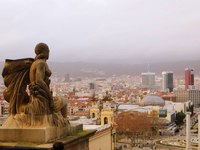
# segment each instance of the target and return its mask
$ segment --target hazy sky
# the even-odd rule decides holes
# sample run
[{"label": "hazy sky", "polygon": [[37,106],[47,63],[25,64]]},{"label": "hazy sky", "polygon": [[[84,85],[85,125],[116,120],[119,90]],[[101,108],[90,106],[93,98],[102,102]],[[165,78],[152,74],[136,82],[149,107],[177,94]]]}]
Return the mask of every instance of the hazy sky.
[{"label": "hazy sky", "polygon": [[44,42],[48,44],[51,50],[50,61],[70,61],[101,62],[135,63],[139,63],[190,60],[196,60],[200,59],[200,0],[0,0],[0,61],[7,58],[14,59],[26,57],[34,57],[34,47],[39,42]]}]

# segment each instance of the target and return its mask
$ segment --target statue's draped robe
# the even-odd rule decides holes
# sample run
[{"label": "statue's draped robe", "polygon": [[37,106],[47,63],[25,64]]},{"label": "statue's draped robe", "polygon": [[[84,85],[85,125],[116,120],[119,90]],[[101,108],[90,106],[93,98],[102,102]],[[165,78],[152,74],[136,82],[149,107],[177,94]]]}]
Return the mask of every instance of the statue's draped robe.
[{"label": "statue's draped robe", "polygon": [[4,79],[4,83],[7,88],[4,90],[3,94],[6,101],[9,102],[9,114],[15,115],[21,112],[20,108],[25,105],[29,102],[29,97],[26,91],[27,87],[28,84],[30,83],[29,78],[29,73],[30,67],[34,60],[35,59],[29,58],[25,59],[12,60],[6,59],[4,68],[2,74],[2,75]]}]

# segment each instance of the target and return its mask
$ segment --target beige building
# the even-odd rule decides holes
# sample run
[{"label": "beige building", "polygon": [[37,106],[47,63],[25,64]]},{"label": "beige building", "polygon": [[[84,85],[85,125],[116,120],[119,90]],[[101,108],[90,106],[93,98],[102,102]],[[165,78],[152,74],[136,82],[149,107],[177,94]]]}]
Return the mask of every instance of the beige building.
[{"label": "beige building", "polygon": [[90,118],[95,118],[96,119],[100,118],[100,114],[99,105],[99,101],[94,98],[93,98],[91,102],[92,102],[92,107],[90,109]]},{"label": "beige building", "polygon": [[195,107],[199,107],[200,105],[200,90],[189,90],[189,100],[193,103]]},{"label": "beige building", "polygon": [[189,99],[188,100],[189,96],[189,92],[185,90],[176,90],[178,91],[174,91],[174,93],[176,97],[176,102],[187,102]]},{"label": "beige building", "polygon": [[191,101],[194,105],[195,107],[199,107],[200,105],[200,90],[194,89],[190,89],[192,90],[179,90],[174,92],[176,97],[176,102],[186,102]]},{"label": "beige building", "polygon": [[103,109],[101,112],[101,125],[108,124],[112,124],[112,123],[114,120],[114,115],[112,110],[110,109]]},{"label": "beige building", "polygon": [[100,110],[97,108],[90,108],[90,117],[93,118],[98,119],[100,115]]},{"label": "beige building", "polygon": [[89,138],[89,150],[114,150],[115,146],[116,139],[115,137],[115,133],[112,127],[110,126],[112,125],[84,125],[84,130],[90,130],[92,129],[97,130],[95,134]]},{"label": "beige building", "polygon": [[111,107],[111,103],[112,99],[108,96],[107,96],[102,100],[103,102],[103,109],[101,111],[101,125],[109,124],[113,124],[112,123],[114,120],[114,113]]}]

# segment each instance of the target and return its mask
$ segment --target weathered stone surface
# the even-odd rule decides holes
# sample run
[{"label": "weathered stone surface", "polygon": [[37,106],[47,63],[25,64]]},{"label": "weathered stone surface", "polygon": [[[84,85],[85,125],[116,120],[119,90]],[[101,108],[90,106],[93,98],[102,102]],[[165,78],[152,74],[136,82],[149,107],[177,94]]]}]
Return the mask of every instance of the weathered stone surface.
[{"label": "weathered stone surface", "polygon": [[45,143],[55,141],[53,140],[59,139],[63,137],[68,135],[69,134],[66,129],[65,127],[50,127],[46,128],[22,128],[24,129],[16,128],[0,128],[0,141],[3,142],[26,142],[41,143]]},{"label": "weathered stone surface", "polygon": [[[43,150],[52,150],[53,146],[53,143],[58,141],[63,143],[64,145],[64,150],[89,150],[89,138],[94,135],[96,131],[92,130],[88,130],[86,131],[82,131],[69,136],[66,136],[58,140],[53,141],[55,142],[51,142],[44,144],[35,143],[29,142],[0,142],[0,149],[3,150],[17,150],[15,149],[22,150],[34,150],[38,149]],[[31,136],[30,133],[29,135]],[[8,134],[8,131],[7,132]]]},{"label": "weathered stone surface", "polygon": [[51,71],[48,66],[47,61],[49,57],[49,47],[44,43],[38,43],[35,48],[35,55],[36,53],[35,59],[29,58],[12,60],[6,59],[4,67],[2,74],[4,81],[6,87],[3,93],[4,98],[9,104],[9,116],[7,120],[3,125],[3,127],[11,128],[15,128],[19,129],[36,127],[63,127],[70,126],[69,122],[67,119],[66,100],[61,97],[54,97],[50,88],[50,81]]}]

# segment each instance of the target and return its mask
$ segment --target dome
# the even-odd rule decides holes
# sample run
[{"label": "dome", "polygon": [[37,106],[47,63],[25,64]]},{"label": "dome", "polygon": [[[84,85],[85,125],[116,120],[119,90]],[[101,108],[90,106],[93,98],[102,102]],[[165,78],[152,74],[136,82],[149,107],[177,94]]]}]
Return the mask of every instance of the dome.
[{"label": "dome", "polygon": [[164,105],[165,103],[165,102],[161,97],[155,96],[147,96],[142,99],[142,104],[145,105]]}]

